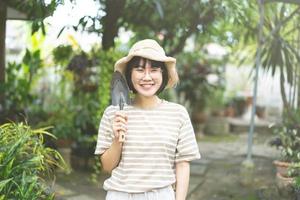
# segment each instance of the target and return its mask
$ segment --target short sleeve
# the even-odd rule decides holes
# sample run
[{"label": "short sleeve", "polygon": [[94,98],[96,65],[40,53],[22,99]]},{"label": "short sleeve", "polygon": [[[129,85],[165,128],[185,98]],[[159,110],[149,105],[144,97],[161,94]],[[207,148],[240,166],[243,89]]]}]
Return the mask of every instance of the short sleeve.
[{"label": "short sleeve", "polygon": [[97,142],[95,152],[96,156],[97,155],[103,154],[105,150],[106,150],[111,146],[113,139],[114,136],[113,133],[111,120],[109,118],[106,110],[103,115],[100,122],[98,133]]},{"label": "short sleeve", "polygon": [[177,145],[175,158],[175,162],[187,161],[191,161],[196,159],[200,159],[200,155],[198,145],[196,140],[195,135],[191,121],[186,109],[184,109],[183,114],[182,126],[180,127]]}]

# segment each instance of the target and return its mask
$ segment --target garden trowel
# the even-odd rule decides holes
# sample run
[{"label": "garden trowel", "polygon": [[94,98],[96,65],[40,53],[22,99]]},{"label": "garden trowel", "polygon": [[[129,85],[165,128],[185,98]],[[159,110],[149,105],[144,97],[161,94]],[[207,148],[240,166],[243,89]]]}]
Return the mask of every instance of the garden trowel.
[{"label": "garden trowel", "polygon": [[[126,81],[122,75],[119,71],[115,71],[113,74],[111,84],[111,95],[112,105],[119,106],[119,110],[123,110],[125,104],[129,105],[130,104],[129,89]],[[125,133],[122,131],[120,131],[119,134],[119,142],[124,142],[125,140]]]}]

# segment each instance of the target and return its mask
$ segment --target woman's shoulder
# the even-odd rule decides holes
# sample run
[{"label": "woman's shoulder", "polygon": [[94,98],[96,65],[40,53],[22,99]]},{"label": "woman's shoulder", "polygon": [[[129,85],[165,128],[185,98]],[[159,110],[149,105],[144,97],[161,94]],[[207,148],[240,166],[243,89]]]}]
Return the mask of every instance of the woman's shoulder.
[{"label": "woman's shoulder", "polygon": [[187,112],[186,108],[182,105],[178,103],[172,102],[165,100],[164,101],[165,107],[176,110],[180,112]]},{"label": "woman's shoulder", "polygon": [[106,108],[104,111],[104,115],[105,114],[109,116],[115,113],[119,108],[118,106],[110,105],[107,107]]}]

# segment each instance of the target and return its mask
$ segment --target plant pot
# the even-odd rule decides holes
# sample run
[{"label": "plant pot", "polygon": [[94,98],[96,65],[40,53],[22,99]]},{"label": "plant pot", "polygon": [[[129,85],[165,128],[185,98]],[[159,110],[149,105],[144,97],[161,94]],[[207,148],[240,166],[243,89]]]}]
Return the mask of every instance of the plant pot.
[{"label": "plant pot", "polygon": [[71,169],[71,155],[72,151],[71,147],[73,143],[73,140],[69,139],[59,139],[55,141],[56,146],[58,151],[61,155],[65,162],[67,168],[66,172],[68,173]]},{"label": "plant pot", "polygon": [[71,147],[66,147],[68,148],[58,148],[58,151],[62,157],[65,162],[66,166],[66,170],[62,170],[62,172],[64,172],[69,173],[72,168],[71,165]]},{"label": "plant pot", "polygon": [[57,148],[70,148],[73,142],[73,140],[69,139],[65,139],[59,138],[61,139],[57,139],[55,142]]},{"label": "plant pot", "polygon": [[280,174],[280,175],[284,177],[288,177],[288,169],[291,164],[292,163],[280,161],[279,160],[275,160],[274,162],[273,160],[273,164],[274,164],[276,168],[276,172]]},{"label": "plant pot", "polygon": [[300,200],[300,189],[297,189],[295,190],[296,200]]},{"label": "plant pot", "polygon": [[207,119],[207,113],[206,113],[202,111],[203,112],[193,112],[192,114],[192,118],[191,118],[193,123],[196,124],[201,124],[205,123],[205,122]]},{"label": "plant pot", "polygon": [[285,177],[280,174],[281,173],[276,173],[276,183],[280,196],[284,197],[289,199],[292,198],[293,192],[293,178],[291,177]]}]

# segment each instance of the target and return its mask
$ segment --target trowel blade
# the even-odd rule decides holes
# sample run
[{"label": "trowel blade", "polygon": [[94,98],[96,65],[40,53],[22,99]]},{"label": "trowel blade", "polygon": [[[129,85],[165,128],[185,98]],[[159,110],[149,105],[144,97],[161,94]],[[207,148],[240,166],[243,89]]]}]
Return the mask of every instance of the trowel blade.
[{"label": "trowel blade", "polygon": [[111,84],[111,97],[112,105],[119,106],[121,110],[122,109],[123,109],[124,104],[130,105],[129,89],[126,81],[122,74],[119,72],[117,71],[113,73]]}]

